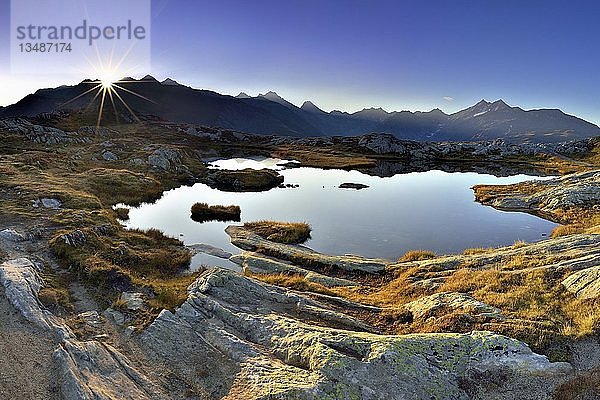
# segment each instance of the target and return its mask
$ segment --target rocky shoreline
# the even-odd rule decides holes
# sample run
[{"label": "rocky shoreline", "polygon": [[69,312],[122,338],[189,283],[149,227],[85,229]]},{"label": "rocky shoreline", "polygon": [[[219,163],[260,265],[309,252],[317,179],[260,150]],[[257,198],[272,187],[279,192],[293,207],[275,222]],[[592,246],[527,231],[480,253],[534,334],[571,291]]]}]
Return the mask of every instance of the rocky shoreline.
[{"label": "rocky shoreline", "polygon": [[[566,363],[550,363],[545,357],[534,354],[526,345],[515,340],[488,332],[473,332],[469,334],[429,334],[394,336],[382,336],[368,333],[360,322],[319,302],[294,292],[261,283],[226,270],[216,269],[205,273],[190,287],[188,300],[173,313],[165,310],[148,328],[130,338],[154,357],[160,358],[183,380],[197,391],[213,398],[278,398],[282,399],[359,398],[367,399],[411,397],[415,398],[498,399],[516,395],[520,398],[545,399],[562,382],[572,376],[572,367]],[[173,398],[164,388],[137,369],[126,356],[108,344],[92,340],[79,341],[63,323],[41,308],[37,299],[40,282],[35,265],[25,258],[6,262],[0,266],[0,282],[9,292],[9,301],[31,322],[57,337],[58,345],[53,357],[59,368],[62,396],[69,399],[119,399]],[[481,380],[482,376],[501,376],[501,385],[493,379]]]}]

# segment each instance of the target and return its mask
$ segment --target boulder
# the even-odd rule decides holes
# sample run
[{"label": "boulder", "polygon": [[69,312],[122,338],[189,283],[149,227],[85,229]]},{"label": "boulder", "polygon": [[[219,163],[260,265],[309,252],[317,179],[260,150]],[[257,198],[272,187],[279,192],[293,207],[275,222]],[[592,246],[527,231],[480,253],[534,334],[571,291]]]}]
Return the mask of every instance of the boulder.
[{"label": "boulder", "polygon": [[68,233],[62,234],[60,237],[61,241],[62,239],[66,245],[73,247],[79,247],[84,245],[87,241],[87,236],[83,231],[79,230],[75,230]]},{"label": "boulder", "polygon": [[144,299],[142,293],[132,292],[125,292],[121,294],[120,298],[124,305],[127,309],[135,311],[140,309],[144,307]]},{"label": "boulder", "polygon": [[88,312],[83,312],[78,314],[77,317],[84,323],[89,326],[93,328],[96,328],[102,325],[102,321],[98,312],[96,311],[86,311]]},{"label": "boulder", "polygon": [[[474,187],[477,200],[498,209],[512,211],[528,211],[544,216],[549,216],[559,221],[563,221],[564,215],[564,210],[576,210],[586,214],[595,206],[600,205],[600,169],[567,175],[561,177],[543,181],[527,182],[504,186],[490,185],[479,185]],[[564,223],[573,223],[565,219]]]},{"label": "boulder", "polygon": [[102,155],[102,157],[104,160],[109,162],[116,161],[119,159],[117,155],[110,151],[104,151]]},{"label": "boulder", "polygon": [[115,324],[119,325],[123,325],[125,322],[125,316],[119,311],[115,310],[112,308],[108,308],[103,312],[103,316],[107,319],[113,321]]},{"label": "boulder", "polygon": [[171,170],[172,165],[175,164],[176,165],[181,163],[181,156],[179,151],[173,149],[167,148],[159,148],[154,151],[151,155],[149,155],[147,160],[149,165],[153,167],[158,168],[162,170],[167,171]]},{"label": "boulder", "polygon": [[39,267],[30,260],[26,258],[20,258],[7,261],[0,265],[0,284],[4,287],[4,291],[6,296],[15,309],[19,311],[27,320],[41,328],[49,331],[56,335],[58,339],[63,339],[72,335],[69,329],[61,324],[61,322],[49,311],[42,308],[38,298],[38,294],[40,290],[44,285],[43,279],[39,276]]},{"label": "boulder", "polygon": [[13,229],[5,229],[1,231],[0,232],[0,239],[5,240],[12,242],[22,242],[27,240],[25,236],[22,234]]},{"label": "boulder", "polygon": [[63,206],[62,205],[61,201],[51,198],[43,198],[42,200],[41,198],[41,203],[45,208],[52,209],[59,209]]},{"label": "boulder", "polygon": [[198,253],[202,253],[217,257],[219,258],[228,259],[233,256],[233,254],[222,249],[208,244],[200,243],[198,244],[194,244],[186,246],[187,248],[191,249],[194,254]]}]

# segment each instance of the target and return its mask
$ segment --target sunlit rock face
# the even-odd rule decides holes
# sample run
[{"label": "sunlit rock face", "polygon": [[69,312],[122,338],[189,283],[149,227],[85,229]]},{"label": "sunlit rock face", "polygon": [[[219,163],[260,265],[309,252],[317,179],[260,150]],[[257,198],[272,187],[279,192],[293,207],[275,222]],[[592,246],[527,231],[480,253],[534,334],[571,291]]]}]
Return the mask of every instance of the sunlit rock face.
[{"label": "sunlit rock face", "polygon": [[[216,269],[205,273],[189,289],[189,298],[176,312],[164,311],[142,334],[141,341],[149,352],[173,365],[178,374],[201,390],[222,398],[335,399],[431,398],[438,399],[504,399],[511,395],[524,399],[546,399],[558,384],[571,375],[571,365],[564,363],[550,363],[545,357],[534,354],[524,343],[488,332],[475,332],[468,334],[420,334],[400,336],[383,336],[359,330],[353,319],[320,303],[284,289],[262,284],[229,271]],[[320,318],[319,325],[314,324],[325,311],[336,318]]]}]

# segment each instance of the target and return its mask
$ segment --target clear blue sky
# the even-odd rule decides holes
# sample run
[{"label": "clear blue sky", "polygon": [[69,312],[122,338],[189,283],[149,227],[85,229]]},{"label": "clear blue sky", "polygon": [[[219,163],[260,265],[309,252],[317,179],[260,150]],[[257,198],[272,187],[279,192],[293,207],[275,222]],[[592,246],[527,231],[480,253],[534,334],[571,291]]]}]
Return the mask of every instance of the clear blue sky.
[{"label": "clear blue sky", "polygon": [[[353,111],[369,106],[382,107],[387,110],[428,110],[437,107],[451,113],[483,98],[493,100],[501,98],[510,104],[528,108],[558,108],[600,124],[600,23],[600,2],[590,1],[454,1],[262,0],[245,1],[223,0],[154,0],[152,35],[153,74],[159,78],[171,77],[185,84],[231,94],[244,91],[251,95],[273,90],[296,104],[311,100],[326,110],[337,109]],[[29,77],[25,79],[9,75],[7,58],[9,14],[8,0],[0,0],[0,104],[12,103],[32,88],[59,84],[56,77]],[[77,82],[81,77],[72,77],[68,83]]]}]

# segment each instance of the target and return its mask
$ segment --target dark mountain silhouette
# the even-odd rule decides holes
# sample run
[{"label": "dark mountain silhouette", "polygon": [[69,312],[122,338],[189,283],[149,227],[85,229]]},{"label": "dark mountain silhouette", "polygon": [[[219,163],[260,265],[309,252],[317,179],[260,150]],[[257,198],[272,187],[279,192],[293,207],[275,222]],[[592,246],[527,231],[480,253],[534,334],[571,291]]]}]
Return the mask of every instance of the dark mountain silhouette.
[{"label": "dark mountain silhouette", "polygon": [[[165,120],[214,126],[261,134],[305,136],[332,135],[356,135],[373,132],[390,133],[404,139],[441,141],[446,140],[486,140],[502,138],[510,142],[552,142],[577,139],[600,135],[600,127],[556,109],[524,110],[518,107],[511,107],[501,100],[490,102],[483,100],[473,106],[453,114],[446,114],[438,109],[427,112],[387,112],[380,108],[369,108],[353,113],[334,111],[327,113],[308,100],[299,108],[272,91],[252,98],[243,92],[236,97],[224,95],[211,91],[194,89],[170,79],[160,82],[151,76],[147,76],[140,80],[123,79],[129,83],[118,83],[131,92],[119,90],[119,94],[135,113],[161,118]],[[89,107],[95,93],[83,94],[94,86],[91,80],[86,80],[77,85],[39,90],[13,105],[0,108],[0,117],[30,116],[62,109],[78,109]],[[115,97],[117,111],[123,114],[128,112]],[[107,98],[105,108],[113,107]],[[92,107],[99,107],[97,100]]]},{"label": "dark mountain silhouette", "polygon": [[313,113],[322,114],[326,113],[315,105],[315,104],[310,101],[305,101],[300,108],[305,111]]}]

